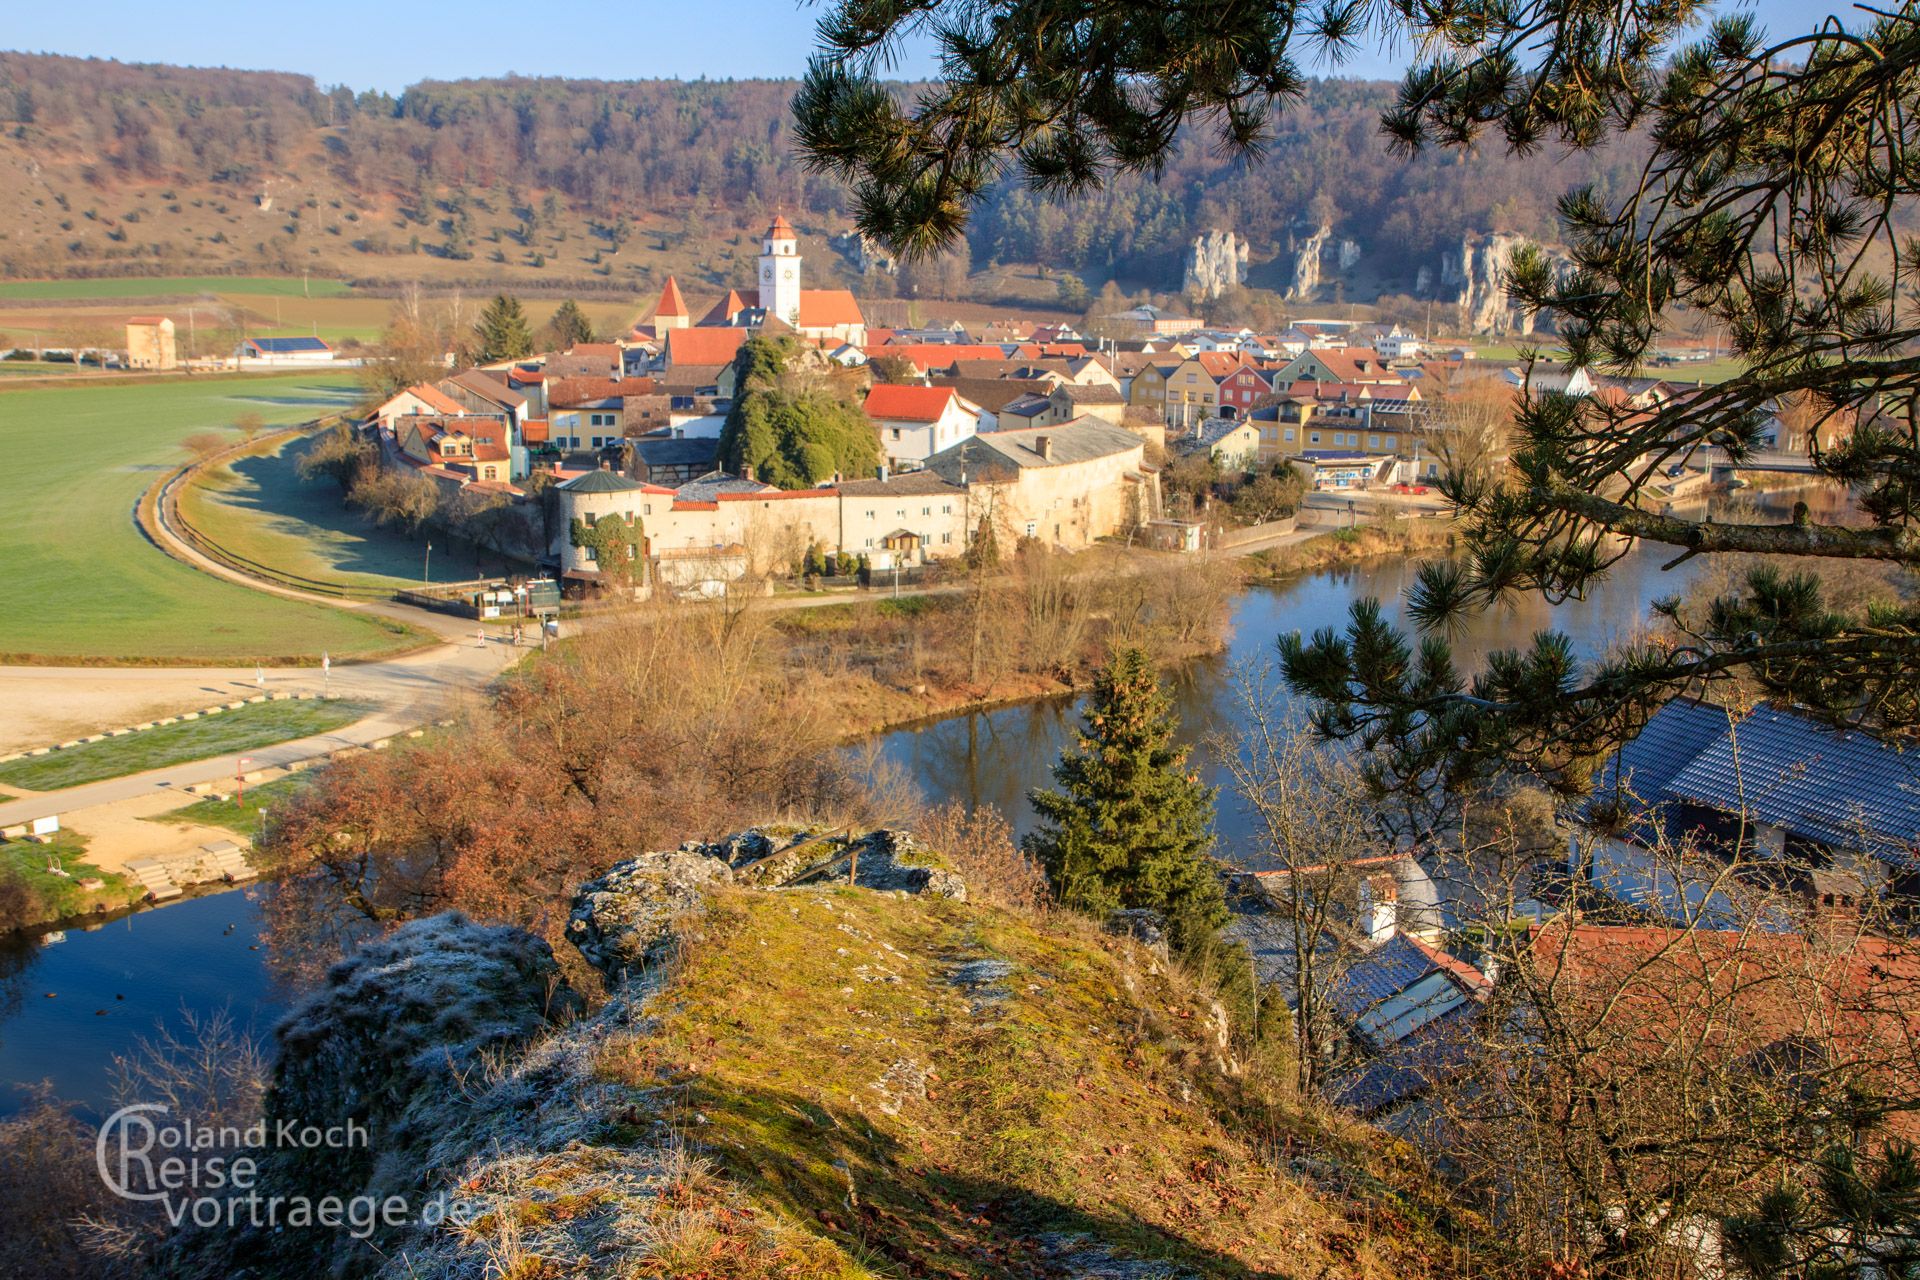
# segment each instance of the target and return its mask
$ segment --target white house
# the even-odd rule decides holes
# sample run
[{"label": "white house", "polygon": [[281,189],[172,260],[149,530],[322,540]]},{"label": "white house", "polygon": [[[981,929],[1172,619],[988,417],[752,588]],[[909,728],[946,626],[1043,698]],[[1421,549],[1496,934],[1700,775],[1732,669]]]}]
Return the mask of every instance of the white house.
[{"label": "white house", "polygon": [[950,387],[881,383],[870,388],[863,407],[878,429],[883,453],[890,467],[911,469],[924,465],[928,458],[978,433],[983,410]]}]

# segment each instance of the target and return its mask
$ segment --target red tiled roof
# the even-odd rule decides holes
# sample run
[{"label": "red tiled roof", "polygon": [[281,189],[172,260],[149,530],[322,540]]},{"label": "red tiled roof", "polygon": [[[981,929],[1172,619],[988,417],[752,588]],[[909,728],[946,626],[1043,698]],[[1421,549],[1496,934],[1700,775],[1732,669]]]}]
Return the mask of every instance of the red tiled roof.
[{"label": "red tiled roof", "polygon": [[734,315],[752,305],[740,291],[730,289],[706,314],[699,322],[700,327],[729,326]]},{"label": "red tiled roof", "polygon": [[864,324],[864,317],[854,296],[850,291],[842,289],[802,290],[800,302],[800,328],[813,328]]},{"label": "red tiled roof", "polygon": [[697,327],[668,331],[666,343],[667,355],[670,365],[718,365],[730,363],[750,333],[744,328],[722,327]]},{"label": "red tiled roof", "polygon": [[549,420],[544,418],[529,418],[522,423],[521,432],[523,441],[530,444],[546,443],[550,438]]},{"label": "red tiled roof", "polygon": [[1204,352],[1193,357],[1208,375],[1217,380],[1226,376],[1241,366],[1252,363],[1242,352]]},{"label": "red tiled roof", "polygon": [[663,288],[654,312],[655,317],[690,317],[690,313],[675,278],[670,275]]},{"label": "red tiled roof", "polygon": [[433,413],[452,416],[461,416],[467,412],[463,406],[432,384],[422,383],[408,388],[407,392],[428,406]]},{"label": "red tiled roof", "polygon": [[881,383],[873,386],[867,394],[864,407],[870,417],[882,420],[933,422],[938,420],[955,398],[954,388]]},{"label": "red tiled roof", "polygon": [[768,238],[785,239],[798,239],[793,229],[781,213],[776,215],[766,234]]},{"label": "red tiled roof", "polygon": [[807,490],[776,490],[746,493],[731,493],[723,492],[716,495],[716,502],[778,500],[837,496],[837,491],[832,489],[809,489]]}]

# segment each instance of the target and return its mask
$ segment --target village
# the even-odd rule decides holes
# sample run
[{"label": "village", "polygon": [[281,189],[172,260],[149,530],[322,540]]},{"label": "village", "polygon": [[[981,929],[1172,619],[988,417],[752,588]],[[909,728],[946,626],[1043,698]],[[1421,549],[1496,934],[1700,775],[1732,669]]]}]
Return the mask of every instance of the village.
[{"label": "village", "polygon": [[[622,338],[473,367],[408,387],[380,403],[361,427],[385,467],[431,480],[449,509],[463,494],[529,513],[491,526],[520,532],[500,546],[581,595],[606,587],[601,522],[619,520],[633,565],[617,571],[622,594],[721,592],[730,582],[804,572],[808,562],[901,571],[963,556],[982,534],[1077,552],[1106,540],[1178,552],[1217,546],[1230,510],[1212,499],[1261,474],[1281,478],[1310,504],[1353,510],[1353,499],[1437,510],[1440,473],[1466,451],[1496,465],[1504,448],[1497,425],[1518,395],[1554,391],[1648,414],[1693,388],[1657,377],[1608,378],[1478,359],[1470,347],[1433,351],[1402,326],[1305,319],[1279,334],[1219,330],[1142,305],[1110,316],[1102,330],[1135,336],[1087,338],[1066,324],[931,325],[905,331],[870,326],[850,291],[803,288],[804,249],[791,224],[777,216],[761,240],[759,291],[733,290],[696,308],[669,277],[649,315]],[[858,403],[878,442],[870,474],[817,474],[803,487],[777,487],[745,465],[729,471],[721,452],[742,347],[758,338],[798,349],[836,394]],[[1184,459],[1227,484],[1172,493],[1164,473]],[[1674,498],[1706,486],[1710,460],[1662,480]],[[1801,448],[1781,413],[1771,447]],[[275,358],[327,359],[308,345]],[[558,510],[536,518],[548,487]]]}]

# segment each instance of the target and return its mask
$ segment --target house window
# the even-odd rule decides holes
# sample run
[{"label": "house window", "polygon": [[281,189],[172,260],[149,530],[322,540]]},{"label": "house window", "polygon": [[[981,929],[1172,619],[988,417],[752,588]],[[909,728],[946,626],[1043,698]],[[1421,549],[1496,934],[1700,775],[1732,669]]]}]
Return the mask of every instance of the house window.
[{"label": "house window", "polygon": [[589,426],[616,426],[616,416],[611,413],[591,413]]},{"label": "house window", "polygon": [[1295,431],[1291,428],[1287,428],[1282,432],[1284,441],[1291,443],[1295,441]]},{"label": "house window", "polygon": [[865,514],[866,519],[870,521],[875,518],[875,512],[872,510],[868,510]]},{"label": "house window", "polygon": [[1316,445],[1321,442],[1321,434],[1317,432],[1309,434],[1309,442]]},{"label": "house window", "polygon": [[1025,537],[1032,538],[1037,536],[1037,522],[1029,521],[1025,525]]},{"label": "house window", "polygon": [[1195,373],[1188,373],[1185,379],[1187,383],[1193,383],[1197,380]]},{"label": "house window", "polygon": [[1385,437],[1385,444],[1388,449],[1393,449],[1397,447],[1397,439],[1395,435],[1390,434]]},{"label": "house window", "polygon": [[927,506],[923,508],[923,516],[931,516],[931,506]]},{"label": "house window", "polygon": [[951,514],[951,504],[944,504],[942,509],[944,514]]},{"label": "house window", "polygon": [[1378,434],[1370,433],[1367,438],[1368,440],[1368,447],[1376,449],[1380,447],[1380,439]]},{"label": "house window", "polygon": [[599,436],[595,436],[591,438],[591,447],[598,448],[603,445],[603,437]]},{"label": "house window", "polygon": [[942,540],[943,544],[950,544],[952,540],[952,536],[950,532],[942,533]]},{"label": "house window", "polygon": [[597,560],[597,553],[595,549],[591,547],[582,548],[585,559],[589,562],[593,562]]},{"label": "house window", "polygon": [[901,429],[896,427],[891,430],[891,439],[897,441],[901,439]]}]

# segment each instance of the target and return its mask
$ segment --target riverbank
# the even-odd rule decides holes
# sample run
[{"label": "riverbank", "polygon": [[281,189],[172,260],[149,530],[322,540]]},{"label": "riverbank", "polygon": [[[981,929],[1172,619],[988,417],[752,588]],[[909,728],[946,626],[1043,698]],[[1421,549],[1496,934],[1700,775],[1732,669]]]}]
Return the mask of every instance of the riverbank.
[{"label": "riverbank", "polygon": [[1350,528],[1332,530],[1291,545],[1252,553],[1242,560],[1244,580],[1250,583],[1272,583],[1391,556],[1423,557],[1453,550],[1456,544],[1455,522],[1450,518],[1410,518],[1396,515]]}]

